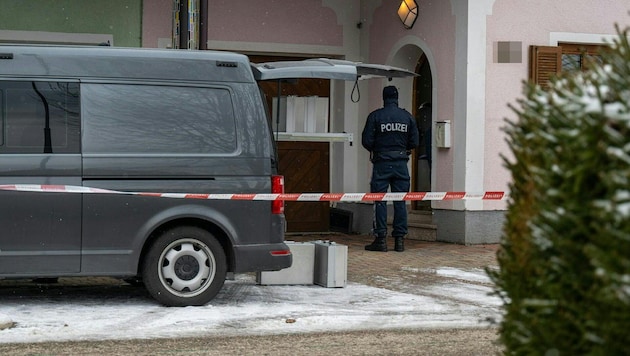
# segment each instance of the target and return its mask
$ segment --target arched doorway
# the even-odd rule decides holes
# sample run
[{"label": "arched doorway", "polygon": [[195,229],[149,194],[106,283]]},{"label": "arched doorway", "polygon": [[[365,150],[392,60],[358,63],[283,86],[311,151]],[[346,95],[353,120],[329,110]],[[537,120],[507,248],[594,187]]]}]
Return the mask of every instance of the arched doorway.
[{"label": "arched doorway", "polygon": [[[405,107],[409,107],[412,114],[416,119],[420,137],[420,145],[414,152],[412,157],[410,174],[412,179],[411,191],[426,192],[432,190],[432,167],[435,163],[433,159],[432,133],[434,109],[430,109],[436,104],[437,92],[434,81],[435,76],[432,70],[435,66],[435,61],[427,44],[414,37],[408,37],[401,41],[395,48],[389,61],[391,65],[409,69],[413,68],[417,75],[412,82],[398,82],[402,90],[411,94],[409,98],[401,98],[400,104]],[[413,210],[431,210],[431,201],[413,201],[411,205]]]},{"label": "arched doorway", "polygon": [[[413,173],[412,172],[413,191],[431,191],[432,143],[432,101],[433,85],[430,64],[424,52],[417,61],[415,72],[419,75],[414,79],[413,88],[413,100],[414,113],[419,131],[420,145],[415,151],[412,167]],[[431,210],[431,201],[414,201],[413,208],[416,210]]]}]

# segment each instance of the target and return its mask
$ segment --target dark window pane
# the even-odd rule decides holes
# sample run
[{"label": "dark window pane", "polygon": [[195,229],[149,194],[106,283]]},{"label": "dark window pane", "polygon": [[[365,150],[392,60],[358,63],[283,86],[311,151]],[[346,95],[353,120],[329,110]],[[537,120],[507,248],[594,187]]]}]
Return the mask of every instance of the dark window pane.
[{"label": "dark window pane", "polygon": [[82,86],[85,112],[84,153],[137,153],[146,154],[177,153],[194,154],[231,153],[236,151],[236,129],[232,103],[229,91],[223,89],[138,85],[91,84]]},{"label": "dark window pane", "polygon": [[603,58],[599,55],[594,55],[586,54],[584,59],[585,63],[588,67],[595,65],[599,65],[603,64]]},{"label": "dark window pane", "polygon": [[562,71],[577,71],[581,70],[581,62],[582,58],[580,54],[562,54]]},{"label": "dark window pane", "polygon": [[80,153],[80,119],[79,88],[78,83],[38,82],[0,82],[0,90],[2,94],[2,106],[4,114],[4,140],[0,145],[0,151],[6,153]]}]

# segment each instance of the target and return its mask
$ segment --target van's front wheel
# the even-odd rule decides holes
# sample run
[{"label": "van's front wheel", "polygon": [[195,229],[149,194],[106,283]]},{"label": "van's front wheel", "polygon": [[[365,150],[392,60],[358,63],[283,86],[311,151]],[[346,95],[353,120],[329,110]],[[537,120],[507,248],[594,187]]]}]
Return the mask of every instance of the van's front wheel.
[{"label": "van's front wheel", "polygon": [[196,306],[205,304],[215,297],[224,284],[227,269],[225,253],[216,238],[206,230],[191,226],[182,226],[167,231],[157,238],[151,247],[144,261],[142,271],[142,278],[146,288],[151,295],[162,304],[169,306]]}]

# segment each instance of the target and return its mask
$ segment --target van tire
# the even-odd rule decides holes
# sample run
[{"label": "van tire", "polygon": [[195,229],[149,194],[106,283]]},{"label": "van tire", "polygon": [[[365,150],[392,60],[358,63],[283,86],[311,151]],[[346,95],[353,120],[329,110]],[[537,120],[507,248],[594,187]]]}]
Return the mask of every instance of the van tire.
[{"label": "van tire", "polygon": [[147,254],[142,267],[142,279],[147,290],[156,300],[165,305],[175,307],[204,305],[214,298],[223,286],[227,271],[226,257],[223,248],[214,236],[206,230],[192,226],[180,226],[167,231],[162,234],[155,240]]}]

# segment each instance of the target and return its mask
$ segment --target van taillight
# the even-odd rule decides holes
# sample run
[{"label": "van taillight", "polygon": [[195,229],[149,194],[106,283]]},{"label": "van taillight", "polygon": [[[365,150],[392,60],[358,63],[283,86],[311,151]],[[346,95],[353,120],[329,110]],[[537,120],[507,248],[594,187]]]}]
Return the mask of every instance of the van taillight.
[{"label": "van taillight", "polygon": [[[280,175],[273,175],[272,178],[272,194],[284,194],[284,177]],[[272,203],[272,214],[284,214],[284,201],[280,200],[273,200]]]}]

